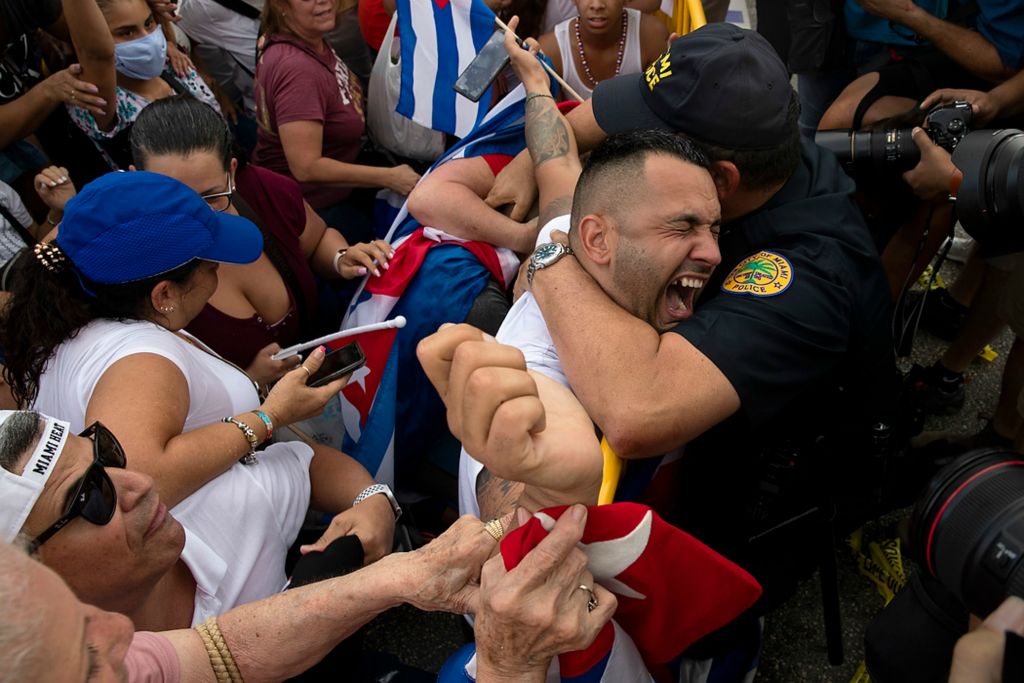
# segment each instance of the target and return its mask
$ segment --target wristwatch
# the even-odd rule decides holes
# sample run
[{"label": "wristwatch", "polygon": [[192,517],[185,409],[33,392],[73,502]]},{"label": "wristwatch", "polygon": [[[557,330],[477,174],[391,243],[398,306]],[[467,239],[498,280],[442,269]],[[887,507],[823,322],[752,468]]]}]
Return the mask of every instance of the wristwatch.
[{"label": "wristwatch", "polygon": [[353,506],[374,495],[381,494],[385,496],[390,504],[397,520],[403,512],[390,488],[384,484],[376,483],[369,486],[357,495],[353,502]]},{"label": "wristwatch", "polygon": [[533,278],[537,270],[549,267],[553,265],[565,255],[572,255],[574,252],[570,247],[557,243],[552,242],[543,244],[537,248],[530,258],[529,264],[527,270],[527,276],[528,286],[532,286]]}]

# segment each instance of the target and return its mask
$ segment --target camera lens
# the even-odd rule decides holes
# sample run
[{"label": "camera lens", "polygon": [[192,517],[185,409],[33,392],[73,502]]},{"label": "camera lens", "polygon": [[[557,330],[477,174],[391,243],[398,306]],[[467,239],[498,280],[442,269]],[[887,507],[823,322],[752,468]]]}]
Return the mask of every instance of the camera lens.
[{"label": "camera lens", "polygon": [[991,131],[975,131],[965,136],[953,153],[952,162],[962,171],[964,179],[957,196],[956,206],[958,218],[966,231],[977,240],[984,256],[993,256],[1012,253],[1024,250],[1024,230],[1020,229],[1024,221],[1024,132],[1008,129]]},{"label": "camera lens", "polygon": [[815,135],[815,142],[833,152],[848,171],[902,172],[911,169],[918,163],[920,156],[919,150],[913,140],[910,129],[893,129],[882,131],[857,131],[846,129],[818,131]]},{"label": "camera lens", "polygon": [[1024,454],[989,449],[967,453],[943,468],[932,480],[914,508],[911,520],[911,548],[919,562],[974,613],[981,616],[989,615],[1008,595],[1024,596],[1024,478]]}]

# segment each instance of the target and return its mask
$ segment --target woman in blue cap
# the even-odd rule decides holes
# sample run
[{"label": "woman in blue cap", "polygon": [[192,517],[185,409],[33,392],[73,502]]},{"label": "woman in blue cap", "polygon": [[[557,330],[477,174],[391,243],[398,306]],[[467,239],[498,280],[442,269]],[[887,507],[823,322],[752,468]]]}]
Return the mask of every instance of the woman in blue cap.
[{"label": "woman in blue cap", "polygon": [[[260,479],[262,470],[285,467],[274,486],[292,486],[295,499],[318,500],[317,478],[322,474],[348,484],[332,489],[333,508],[343,509],[374,480],[356,461],[328,448],[314,452],[301,443],[275,443],[259,454],[256,447],[271,437],[273,430],[317,414],[345,383],[346,377],[314,389],[305,383],[324,359],[321,348],[284,376],[262,402],[256,386],[245,374],[182,329],[201,311],[217,286],[218,263],[248,263],[260,256],[263,244],[258,229],[245,218],[211,210],[206,201],[179,181],[155,173],[110,173],[88,185],[68,203],[56,239],[19,260],[0,336],[7,357],[5,375],[19,404],[64,417],[76,431],[99,419],[119,435],[131,467],[151,476],[168,508],[195,494],[213,498],[205,484],[222,475],[236,478],[240,487]],[[389,551],[395,515],[384,496],[370,496],[374,503],[350,508],[349,523],[332,531],[359,535],[369,562]]]}]

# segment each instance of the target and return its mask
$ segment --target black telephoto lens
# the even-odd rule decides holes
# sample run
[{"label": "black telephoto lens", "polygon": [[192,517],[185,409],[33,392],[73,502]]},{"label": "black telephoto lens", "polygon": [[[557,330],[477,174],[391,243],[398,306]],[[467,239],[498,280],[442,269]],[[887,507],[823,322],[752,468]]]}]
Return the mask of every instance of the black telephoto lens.
[{"label": "black telephoto lens", "polygon": [[988,449],[967,453],[947,465],[931,481],[915,506],[911,519],[910,537],[911,551],[920,564],[963,602],[971,612],[982,617],[987,616],[1009,595],[1024,596],[1024,477],[1024,454],[1010,451]]},{"label": "black telephoto lens", "polygon": [[920,158],[920,153],[908,129],[893,129],[882,131],[838,129],[819,131],[815,135],[815,143],[833,152],[842,165],[850,172],[903,172],[916,166]]},{"label": "black telephoto lens", "polygon": [[963,181],[957,194],[956,206],[958,218],[966,231],[977,240],[984,256],[995,256],[1024,250],[1024,160],[1024,132],[1012,129],[975,131],[965,136],[953,152],[952,161],[963,172]]}]

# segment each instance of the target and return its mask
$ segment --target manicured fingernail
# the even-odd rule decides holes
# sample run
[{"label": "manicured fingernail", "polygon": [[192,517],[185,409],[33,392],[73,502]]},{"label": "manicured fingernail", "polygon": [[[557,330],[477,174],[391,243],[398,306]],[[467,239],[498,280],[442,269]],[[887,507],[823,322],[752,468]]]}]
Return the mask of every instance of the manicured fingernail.
[{"label": "manicured fingernail", "polygon": [[391,250],[389,254],[389,258],[393,257],[396,255],[396,251],[395,250]]},{"label": "manicured fingernail", "polygon": [[68,177],[66,176],[61,176],[58,180],[59,183],[64,183],[68,181]]},{"label": "manicured fingernail", "polygon": [[361,276],[365,276],[368,270],[364,267],[359,267],[357,270],[357,274]]},{"label": "manicured fingernail", "polygon": [[57,182],[55,181],[50,181],[49,184],[50,188],[55,187],[57,186]]},{"label": "manicured fingernail", "polygon": [[385,261],[382,265],[382,266],[385,270],[389,269],[389,264]]},{"label": "manicured fingernail", "polygon": [[378,277],[380,277],[381,274],[379,270],[375,268],[373,271],[373,274]]},{"label": "manicured fingernail", "polygon": [[[86,86],[86,91],[94,94],[98,94],[99,91],[97,86],[90,84]],[[105,104],[105,100],[103,100],[104,105]]]},{"label": "manicured fingernail", "polygon": [[327,346],[322,345],[317,348],[317,352],[318,352],[323,355],[327,355],[328,350]]}]

